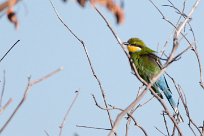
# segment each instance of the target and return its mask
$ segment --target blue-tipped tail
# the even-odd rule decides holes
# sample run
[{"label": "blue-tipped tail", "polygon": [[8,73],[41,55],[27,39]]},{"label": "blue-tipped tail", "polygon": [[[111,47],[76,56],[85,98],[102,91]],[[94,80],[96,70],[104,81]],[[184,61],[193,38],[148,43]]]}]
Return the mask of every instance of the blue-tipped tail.
[{"label": "blue-tipped tail", "polygon": [[183,122],[183,120],[180,114],[179,115],[179,111],[175,102],[172,97],[172,92],[171,92],[166,80],[164,76],[161,76],[156,82],[156,84],[163,92],[169,102],[175,113],[174,117],[175,117],[178,123],[181,122]]}]

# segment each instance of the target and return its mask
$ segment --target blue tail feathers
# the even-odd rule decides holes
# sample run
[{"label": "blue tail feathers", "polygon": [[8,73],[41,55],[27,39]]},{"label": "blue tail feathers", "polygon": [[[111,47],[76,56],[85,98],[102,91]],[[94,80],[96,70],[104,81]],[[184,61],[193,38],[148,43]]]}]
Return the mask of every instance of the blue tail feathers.
[{"label": "blue tail feathers", "polygon": [[160,88],[160,91],[161,89],[169,102],[175,113],[176,120],[179,122],[183,122],[183,119],[180,114],[176,104],[174,100],[173,101],[172,93],[170,89],[164,76],[163,74],[159,79],[155,82],[156,86]]},{"label": "blue tail feathers", "polygon": [[178,111],[177,106],[174,100],[173,101],[172,92],[171,93],[170,89],[164,76],[162,75],[156,82],[155,84],[161,89],[159,90],[162,90],[167,99],[174,110],[176,113],[177,109]]}]

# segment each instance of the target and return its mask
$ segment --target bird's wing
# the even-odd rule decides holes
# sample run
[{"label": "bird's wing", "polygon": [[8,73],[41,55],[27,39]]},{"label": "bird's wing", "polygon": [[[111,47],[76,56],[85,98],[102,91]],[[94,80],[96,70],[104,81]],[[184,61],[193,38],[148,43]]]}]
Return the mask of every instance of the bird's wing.
[{"label": "bird's wing", "polygon": [[[160,60],[160,56],[159,58],[156,54],[150,54],[151,57],[154,58],[155,61],[160,68],[161,70],[163,67],[163,66]],[[169,87],[165,77],[163,74],[160,78],[161,80],[162,78],[163,84],[164,84],[167,89],[168,87],[168,91],[171,93],[172,93]],[[159,81],[158,80],[158,82],[159,82]],[[160,80],[160,82],[161,82],[161,81]],[[161,89],[161,86],[160,87]]]},{"label": "bird's wing", "polygon": [[[160,68],[159,64],[158,66],[157,58],[153,56],[148,54],[144,54],[143,56],[142,54],[138,60],[137,65],[137,69],[139,74],[146,82],[150,83],[152,81],[150,81],[153,77],[159,73],[161,68]],[[159,91],[159,86],[156,85],[158,84],[154,84],[152,87],[155,92],[162,98],[163,98],[160,92]]]}]

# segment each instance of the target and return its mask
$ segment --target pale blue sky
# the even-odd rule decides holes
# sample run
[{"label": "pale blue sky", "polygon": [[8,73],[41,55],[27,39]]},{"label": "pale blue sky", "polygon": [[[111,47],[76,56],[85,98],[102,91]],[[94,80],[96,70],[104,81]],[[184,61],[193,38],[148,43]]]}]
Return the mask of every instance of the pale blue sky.
[{"label": "pale blue sky", "polygon": [[[29,94],[28,98],[23,105],[14,118],[2,134],[4,136],[45,136],[44,130],[48,131],[51,136],[57,136],[59,131],[59,126],[68,107],[71,103],[73,99],[75,90],[80,89],[80,94],[69,116],[63,131],[63,136],[74,135],[75,132],[81,136],[92,136],[107,135],[108,131],[81,128],[77,128],[76,125],[83,125],[108,128],[110,127],[106,112],[96,107],[91,95],[94,94],[100,104],[103,104],[101,94],[97,83],[92,74],[83,50],[80,44],[64,27],[57,18],[48,0],[37,0],[33,1],[24,1],[18,4],[16,8],[19,21],[20,21],[20,28],[16,31],[5,16],[1,18],[0,29],[1,42],[0,51],[0,57],[18,40],[21,40],[18,44],[0,64],[0,79],[3,79],[3,70],[6,70],[6,88],[3,103],[5,103],[9,98],[13,98],[13,102],[0,117],[0,127],[5,122],[21,98],[27,83],[27,77],[31,75],[32,79],[36,79],[62,66],[65,67],[63,71],[47,80],[34,86]],[[88,3],[85,8],[81,8],[76,2],[72,1],[64,3],[59,0],[53,0],[56,8],[61,16],[67,24],[85,43],[92,61],[95,70],[106,92],[107,99],[109,103],[117,107],[124,108],[133,101],[141,84],[131,73],[129,62],[110,31],[102,19]],[[114,16],[107,11],[104,7],[98,6],[98,8],[112,24],[113,28],[122,40],[125,41],[132,37],[139,37],[145,41],[152,49],[156,50],[158,45],[163,46],[165,42],[172,33],[173,29],[168,23],[163,20],[161,16],[149,1],[126,1],[124,10],[125,12],[125,23],[122,25],[116,25]],[[183,55],[181,59],[170,66],[167,71],[184,89],[193,118],[198,125],[201,125],[204,118],[203,100],[204,95],[203,90],[199,85],[199,77],[197,59],[191,50]],[[149,103],[134,114],[135,119],[146,129],[149,135],[161,135],[154,127],[156,126],[165,132],[163,121],[160,114],[162,110],[161,105],[154,99]],[[192,24],[196,37],[202,63],[204,65],[203,61],[204,41],[203,37],[204,25],[203,13],[204,11],[204,4],[201,3],[193,16]],[[155,2],[168,18],[175,22],[179,18],[173,9],[160,6],[168,3],[155,0]],[[189,122],[185,116],[185,121],[181,126],[185,135],[193,135],[186,124]],[[130,131],[130,136],[137,135],[143,135],[139,129],[135,128],[132,123]],[[124,135],[126,119],[124,119],[119,128],[118,135]],[[179,98],[173,84],[168,80],[175,98]],[[142,101],[152,98],[149,92]],[[187,1],[187,12],[193,1]],[[114,110],[112,113],[114,119],[119,112]],[[182,43],[180,51],[187,46],[186,43]],[[175,3],[178,7],[182,7],[182,2]],[[171,49],[171,41],[168,47],[167,54]],[[181,107],[181,114],[185,115],[183,107]],[[192,42],[192,38],[189,32],[190,39]]]}]

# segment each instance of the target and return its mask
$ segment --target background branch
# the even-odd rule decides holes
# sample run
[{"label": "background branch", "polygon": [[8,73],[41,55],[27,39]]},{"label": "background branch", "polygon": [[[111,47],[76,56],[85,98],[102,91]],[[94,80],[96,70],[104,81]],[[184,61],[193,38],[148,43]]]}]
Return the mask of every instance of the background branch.
[{"label": "background branch", "polygon": [[66,113],[65,114],[64,118],[63,119],[59,128],[60,128],[59,136],[62,136],[62,132],[64,127],[64,125],[71,110],[78,97],[79,93],[79,91],[75,91],[76,94],[73,100]]},{"label": "background branch", "polygon": [[47,80],[47,79],[61,71],[63,69],[62,67],[58,69],[40,78],[36,80],[31,80],[31,77],[28,78],[28,82],[22,98],[20,102],[19,102],[17,106],[12,113],[8,119],[5,123],[0,130],[0,134],[3,132],[12,119],[19,110],[20,109],[22,105],[25,101],[27,97],[27,96],[29,93],[33,85],[34,85],[45,80]]},{"label": "background branch", "polygon": [[66,25],[68,24],[65,24],[61,17],[59,15],[51,0],[49,0],[53,8],[55,13],[60,21],[71,34],[80,42],[83,48],[87,59],[93,75],[94,77],[98,83],[101,93],[103,100],[104,103],[107,110],[106,110],[108,115],[109,121],[112,129],[113,125],[111,115],[108,109],[108,106],[106,98],[104,88],[103,90],[102,84],[97,75],[96,74],[96,73],[92,65],[92,63],[90,57],[88,53],[88,51],[86,47],[84,42]]}]

